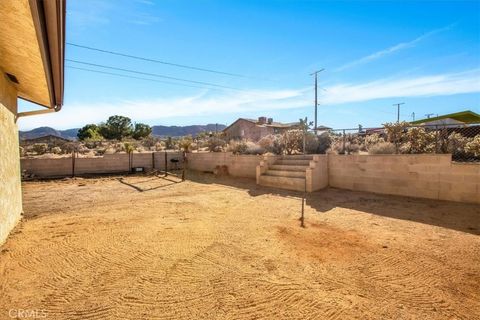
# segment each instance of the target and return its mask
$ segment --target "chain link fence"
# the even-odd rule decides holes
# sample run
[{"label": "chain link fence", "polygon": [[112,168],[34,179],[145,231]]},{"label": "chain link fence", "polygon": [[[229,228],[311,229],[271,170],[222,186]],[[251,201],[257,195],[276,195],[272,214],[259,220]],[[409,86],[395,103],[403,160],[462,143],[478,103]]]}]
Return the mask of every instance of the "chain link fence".
[{"label": "chain link fence", "polygon": [[380,128],[364,128],[360,125],[358,128],[338,129],[333,129],[328,131],[331,139],[331,150],[340,154],[366,153],[373,154],[425,154],[438,153],[443,154],[447,153],[452,154],[452,160],[459,162],[480,162],[480,123],[466,125],[450,124],[413,126],[407,123],[393,123]]}]

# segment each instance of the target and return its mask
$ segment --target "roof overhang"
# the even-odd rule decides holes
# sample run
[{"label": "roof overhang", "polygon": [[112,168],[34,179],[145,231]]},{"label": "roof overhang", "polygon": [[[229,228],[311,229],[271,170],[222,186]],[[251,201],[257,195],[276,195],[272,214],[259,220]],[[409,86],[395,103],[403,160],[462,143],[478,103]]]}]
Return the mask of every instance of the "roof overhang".
[{"label": "roof overhang", "polygon": [[66,7],[65,0],[0,0],[0,23],[2,27],[0,34],[0,68],[10,79],[17,92],[18,97],[56,111],[60,110],[63,103],[64,79],[65,31],[65,11]]}]

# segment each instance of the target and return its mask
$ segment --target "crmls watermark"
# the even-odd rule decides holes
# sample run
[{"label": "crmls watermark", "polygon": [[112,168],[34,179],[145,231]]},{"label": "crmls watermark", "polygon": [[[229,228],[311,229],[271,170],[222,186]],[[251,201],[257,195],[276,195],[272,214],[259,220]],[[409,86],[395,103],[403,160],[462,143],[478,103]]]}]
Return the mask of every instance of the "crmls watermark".
[{"label": "crmls watermark", "polygon": [[13,319],[38,319],[47,318],[48,315],[46,310],[44,309],[10,309],[8,313],[9,317]]}]

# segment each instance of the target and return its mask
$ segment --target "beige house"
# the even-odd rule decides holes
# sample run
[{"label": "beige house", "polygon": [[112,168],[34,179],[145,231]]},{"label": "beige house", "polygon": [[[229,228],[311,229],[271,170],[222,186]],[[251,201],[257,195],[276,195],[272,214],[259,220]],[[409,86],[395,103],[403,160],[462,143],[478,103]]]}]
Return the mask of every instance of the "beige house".
[{"label": "beige house", "polygon": [[263,117],[259,117],[258,120],[242,118],[238,119],[222,131],[227,140],[236,140],[245,139],[253,141],[257,141],[266,136],[270,134],[280,134],[288,130],[294,129],[299,127],[299,122],[293,123],[286,123],[274,122],[272,118]]},{"label": "beige house", "polygon": [[[0,244],[4,241],[9,233],[20,219],[22,211],[22,202],[20,174],[19,143],[17,123],[18,117],[34,115],[42,113],[59,111],[63,101],[64,66],[65,22],[65,0],[0,0],[0,157]],[[18,97],[40,105],[38,111],[18,112],[17,103]]]}]

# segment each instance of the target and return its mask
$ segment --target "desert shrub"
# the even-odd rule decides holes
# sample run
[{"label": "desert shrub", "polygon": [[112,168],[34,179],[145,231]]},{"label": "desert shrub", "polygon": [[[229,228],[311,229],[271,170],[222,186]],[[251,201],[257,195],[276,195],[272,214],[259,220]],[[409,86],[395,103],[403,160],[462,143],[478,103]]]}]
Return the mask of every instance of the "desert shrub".
[{"label": "desert shrub", "polygon": [[32,148],[34,152],[38,155],[42,155],[46,153],[48,148],[48,145],[45,143],[35,143]]},{"label": "desert shrub", "polygon": [[185,152],[189,152],[192,150],[191,147],[193,143],[193,139],[192,136],[186,136],[184,137],[178,141],[178,145],[182,151],[183,150]]},{"label": "desert shrub", "polygon": [[124,144],[124,148],[125,152],[130,154],[131,153],[135,150],[133,149],[135,149],[133,144],[129,142],[125,142]]},{"label": "desert shrub", "polygon": [[116,143],[112,146],[115,150],[116,153],[125,151],[125,144],[123,143]]},{"label": "desert shrub", "polygon": [[400,147],[400,151],[403,153],[419,154],[420,153],[430,153],[435,151],[435,132],[427,131],[423,128],[419,127],[413,127],[408,129],[404,135],[403,141],[404,139],[405,141]]},{"label": "desert shrub", "polygon": [[227,150],[228,151],[233,153],[234,154],[245,154],[248,148],[247,141],[245,140],[231,140],[228,145]]},{"label": "desert shrub", "polygon": [[302,146],[301,151],[309,154],[313,154],[317,153],[317,150],[319,146],[319,142],[317,138],[314,134],[310,133],[307,133],[305,136],[305,150],[303,150],[303,140],[302,142]]},{"label": "desert shrub", "polygon": [[154,145],[155,151],[161,151],[165,149],[165,142],[161,141],[157,141],[159,142],[155,143],[155,147]]},{"label": "desert shrub", "polygon": [[330,133],[325,132],[317,136],[318,143],[317,152],[317,153],[321,154],[325,154],[330,147],[332,142],[332,137]]},{"label": "desert shrub", "polygon": [[369,154],[395,154],[396,152],[396,148],[394,144],[390,142],[378,142],[378,143],[370,145],[368,149]]},{"label": "desert shrub", "polygon": [[464,149],[467,153],[472,154],[476,157],[480,157],[480,135],[476,135],[475,137],[465,144],[465,148]]},{"label": "desert shrub", "polygon": [[332,142],[331,146],[329,150],[338,154],[350,154],[359,152],[361,148],[360,146],[361,142],[359,136],[355,134],[346,134],[345,136],[341,135],[332,135]]},{"label": "desert shrub", "polygon": [[255,155],[260,155],[264,153],[265,153],[265,149],[260,146],[259,144],[249,141],[247,141],[246,146],[247,144],[247,148],[244,154]]},{"label": "desert shrub", "polygon": [[387,141],[395,144],[401,142],[404,133],[408,127],[410,125],[406,122],[402,121],[403,122],[387,123],[383,124],[387,137]]},{"label": "desert shrub", "polygon": [[19,154],[21,157],[25,156],[26,153],[25,148],[24,148],[20,146],[19,147]]},{"label": "desert shrub", "polygon": [[294,129],[296,130],[289,130],[283,133],[281,137],[282,137],[282,143],[284,147],[285,152],[289,155],[294,153],[299,152],[303,149],[303,134],[302,130]]},{"label": "desert shrub", "polygon": [[208,139],[207,146],[209,151],[212,152],[221,152],[223,151],[225,146],[226,146],[226,142],[224,140],[217,137],[211,137]]},{"label": "desert shrub", "polygon": [[459,133],[453,132],[446,138],[446,150],[444,150],[448,153],[451,153],[454,158],[461,157],[468,153],[465,149],[467,144],[470,140]]},{"label": "desert shrub", "polygon": [[150,149],[156,146],[156,145],[159,141],[159,138],[155,137],[151,135],[145,137],[141,140],[141,144],[146,148]]},{"label": "desert shrub", "polygon": [[165,149],[170,150],[175,149],[176,145],[175,147],[175,141],[171,138],[173,137],[167,137],[167,139],[165,141]]},{"label": "desert shrub", "polygon": [[281,135],[275,135],[271,134],[262,138],[257,144],[267,152],[277,155],[279,155],[283,154],[284,150],[284,146]]},{"label": "desert shrub", "polygon": [[60,147],[56,146],[56,147],[51,148],[51,152],[55,154],[60,154],[62,153],[62,149]]},{"label": "desert shrub", "polygon": [[116,152],[115,151],[114,149],[108,149],[108,150],[105,148],[99,148],[95,150],[95,155],[98,156],[102,156],[107,153],[107,154],[112,153]]},{"label": "desert shrub", "polygon": [[373,134],[367,135],[365,138],[365,148],[368,152],[370,149],[370,147],[377,145],[377,144],[385,142],[385,138],[380,135],[381,134],[375,133]]}]

